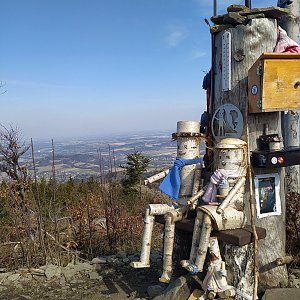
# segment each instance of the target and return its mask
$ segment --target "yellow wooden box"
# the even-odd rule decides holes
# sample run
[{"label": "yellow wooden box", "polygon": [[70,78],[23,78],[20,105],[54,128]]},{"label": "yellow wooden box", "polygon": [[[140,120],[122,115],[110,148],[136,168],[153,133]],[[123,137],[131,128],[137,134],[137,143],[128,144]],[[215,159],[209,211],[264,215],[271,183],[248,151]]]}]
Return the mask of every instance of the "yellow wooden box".
[{"label": "yellow wooden box", "polygon": [[248,75],[248,89],[249,111],[251,113],[256,113],[276,111],[282,111],[290,109],[300,109],[300,53],[293,54],[289,53],[263,53],[260,57],[249,70]]}]

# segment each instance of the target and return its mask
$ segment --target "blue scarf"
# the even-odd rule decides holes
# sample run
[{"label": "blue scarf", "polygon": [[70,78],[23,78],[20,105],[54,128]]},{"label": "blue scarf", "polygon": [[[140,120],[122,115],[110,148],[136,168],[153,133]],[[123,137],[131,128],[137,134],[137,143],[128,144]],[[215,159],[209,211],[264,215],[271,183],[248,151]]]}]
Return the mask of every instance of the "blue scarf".
[{"label": "blue scarf", "polygon": [[161,191],[169,196],[174,200],[178,200],[179,193],[180,187],[180,174],[182,167],[203,162],[203,158],[199,158],[187,160],[176,158],[174,165],[159,187]]}]

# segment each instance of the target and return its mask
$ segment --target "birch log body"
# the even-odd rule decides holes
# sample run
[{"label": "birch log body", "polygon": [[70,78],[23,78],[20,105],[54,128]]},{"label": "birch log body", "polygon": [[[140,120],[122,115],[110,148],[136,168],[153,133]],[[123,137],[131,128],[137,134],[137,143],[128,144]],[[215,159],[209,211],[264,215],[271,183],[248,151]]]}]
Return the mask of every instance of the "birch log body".
[{"label": "birch log body", "polygon": [[[254,19],[246,25],[241,25],[225,30],[231,32],[232,37],[231,62],[232,67],[231,78],[231,90],[222,92],[222,34],[226,31],[223,31],[215,35],[215,52],[214,56],[215,64],[213,69],[215,86],[214,91],[213,113],[217,110],[219,106],[227,103],[231,103],[239,108],[244,118],[244,129],[241,138],[246,142],[246,121],[249,125],[249,136],[250,142],[249,147],[250,151],[257,149],[257,138],[263,134],[264,123],[269,125],[269,134],[277,133],[281,136],[281,124],[280,113],[276,112],[247,115],[247,80],[248,70],[263,52],[272,52],[276,44],[277,36],[277,22],[273,19],[261,18],[263,19]],[[281,190],[282,215],[269,217],[259,220],[255,218],[255,225],[266,228],[267,232],[267,237],[263,240],[259,242],[258,257],[260,273],[259,284],[260,290],[285,284],[287,280],[287,274],[285,266],[277,267],[275,262],[277,257],[285,256],[285,204],[283,184]],[[247,279],[252,272],[253,264],[248,264],[249,255],[249,251],[231,249],[229,244],[225,260],[235,261],[239,272],[232,274],[234,283],[242,282],[245,290],[249,292],[253,281]],[[244,198],[245,208],[248,220],[250,220],[249,205],[249,178]],[[242,60],[237,58],[239,53],[243,53]],[[254,170],[254,175],[262,172],[258,170]],[[265,170],[266,173],[271,173],[275,170]],[[242,257],[230,257],[230,255],[238,255]]]}]

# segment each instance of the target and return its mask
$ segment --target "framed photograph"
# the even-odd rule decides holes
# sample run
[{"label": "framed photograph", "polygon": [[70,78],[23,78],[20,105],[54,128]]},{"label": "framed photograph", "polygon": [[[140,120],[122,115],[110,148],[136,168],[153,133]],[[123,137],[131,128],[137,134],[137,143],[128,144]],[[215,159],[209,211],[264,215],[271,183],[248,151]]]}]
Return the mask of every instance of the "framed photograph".
[{"label": "framed photograph", "polygon": [[255,175],[254,179],[255,189],[255,197],[256,201],[257,217],[260,218],[266,217],[274,215],[281,215],[281,211],[280,192],[279,194],[280,186],[280,178],[278,172],[273,174],[269,174]]}]

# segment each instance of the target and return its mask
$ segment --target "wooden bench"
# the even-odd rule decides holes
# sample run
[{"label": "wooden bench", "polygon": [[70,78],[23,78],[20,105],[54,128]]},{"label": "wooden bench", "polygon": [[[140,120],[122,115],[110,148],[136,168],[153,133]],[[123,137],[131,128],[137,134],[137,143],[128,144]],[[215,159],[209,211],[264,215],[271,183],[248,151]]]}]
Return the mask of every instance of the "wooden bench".
[{"label": "wooden bench", "polygon": [[[243,246],[252,243],[254,240],[254,238],[251,226],[247,225],[246,227],[237,229],[218,231],[213,229],[211,236],[215,236],[221,241],[230,244],[238,246]],[[188,232],[192,233],[194,226],[195,218],[191,218],[189,219],[185,219],[176,223],[175,225],[177,229]],[[266,236],[266,229],[261,227],[256,227],[256,231],[259,239],[264,239]],[[165,221],[163,216],[155,216],[155,220],[157,223],[164,224]]]}]

